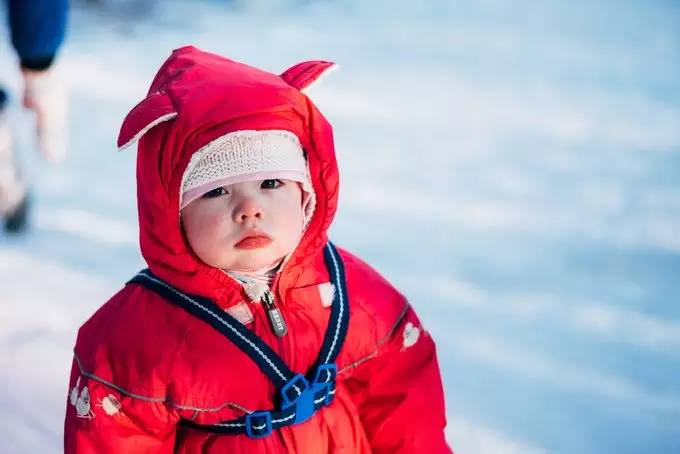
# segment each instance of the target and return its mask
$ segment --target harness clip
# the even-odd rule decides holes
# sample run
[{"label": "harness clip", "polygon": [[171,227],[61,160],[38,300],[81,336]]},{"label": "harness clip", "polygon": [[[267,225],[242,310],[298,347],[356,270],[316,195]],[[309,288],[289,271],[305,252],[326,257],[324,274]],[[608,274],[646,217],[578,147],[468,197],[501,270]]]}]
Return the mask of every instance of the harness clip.
[{"label": "harness clip", "polygon": [[282,402],[282,409],[287,409],[294,406],[295,418],[293,424],[304,422],[311,418],[315,412],[314,405],[314,390],[310,388],[309,383],[305,377],[301,374],[297,374],[281,388]]},{"label": "harness clip", "polygon": [[337,374],[337,366],[333,363],[328,363],[324,364],[321,364],[317,369],[313,382],[316,383],[330,383],[334,382]]},{"label": "harness clip", "polygon": [[272,434],[272,419],[270,411],[256,411],[245,416],[245,424],[246,434],[251,438],[262,438]]}]

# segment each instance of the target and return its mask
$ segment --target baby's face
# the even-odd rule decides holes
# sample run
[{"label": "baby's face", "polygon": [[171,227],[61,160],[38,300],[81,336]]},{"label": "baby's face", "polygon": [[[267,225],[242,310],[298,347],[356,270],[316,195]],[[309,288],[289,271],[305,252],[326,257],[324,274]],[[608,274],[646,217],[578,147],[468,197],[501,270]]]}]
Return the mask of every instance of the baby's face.
[{"label": "baby's face", "polygon": [[298,182],[274,179],[243,182],[215,189],[194,200],[181,210],[182,225],[188,242],[197,256],[208,265],[230,271],[254,271],[274,265],[296,247],[302,235],[303,229],[303,193]]}]

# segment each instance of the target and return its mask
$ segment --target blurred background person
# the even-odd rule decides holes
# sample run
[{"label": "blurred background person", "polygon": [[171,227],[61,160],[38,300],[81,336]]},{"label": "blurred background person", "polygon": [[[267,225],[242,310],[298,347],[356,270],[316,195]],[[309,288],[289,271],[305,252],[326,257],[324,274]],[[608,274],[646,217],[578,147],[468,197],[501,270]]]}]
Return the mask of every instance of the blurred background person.
[{"label": "blurred background person", "polygon": [[[64,135],[65,119],[65,104],[64,93],[58,85],[51,69],[57,53],[64,39],[67,18],[68,0],[5,0],[12,44],[18,56],[23,82],[22,104],[35,113],[37,142],[39,150],[48,161],[57,162],[63,159],[65,151]],[[9,123],[6,112],[10,97],[6,89],[0,84],[0,215],[3,221],[5,230],[9,232],[19,232],[26,228],[29,202],[27,183],[19,169],[13,151],[13,142]]]}]

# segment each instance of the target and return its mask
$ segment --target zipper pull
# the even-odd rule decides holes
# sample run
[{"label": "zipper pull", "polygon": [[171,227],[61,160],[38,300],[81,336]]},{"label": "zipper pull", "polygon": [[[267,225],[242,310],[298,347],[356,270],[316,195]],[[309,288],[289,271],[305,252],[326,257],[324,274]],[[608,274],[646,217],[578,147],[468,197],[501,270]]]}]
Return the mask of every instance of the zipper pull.
[{"label": "zipper pull", "polygon": [[277,337],[283,337],[287,332],[287,325],[278,307],[276,307],[273,295],[268,289],[262,296],[260,300],[267,313],[271,328],[274,333]]}]

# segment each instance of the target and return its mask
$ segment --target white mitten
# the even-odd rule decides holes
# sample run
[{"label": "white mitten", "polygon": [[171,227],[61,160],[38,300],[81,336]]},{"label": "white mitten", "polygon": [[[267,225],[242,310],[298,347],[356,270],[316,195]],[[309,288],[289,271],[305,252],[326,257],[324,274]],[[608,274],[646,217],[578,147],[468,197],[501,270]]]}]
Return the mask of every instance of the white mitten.
[{"label": "white mitten", "polygon": [[47,160],[54,163],[62,161],[66,153],[67,127],[66,123],[67,111],[67,98],[65,88],[52,69],[41,71],[22,70],[24,81],[24,90],[23,103],[25,107],[34,111],[36,115],[36,130],[39,150]]}]

